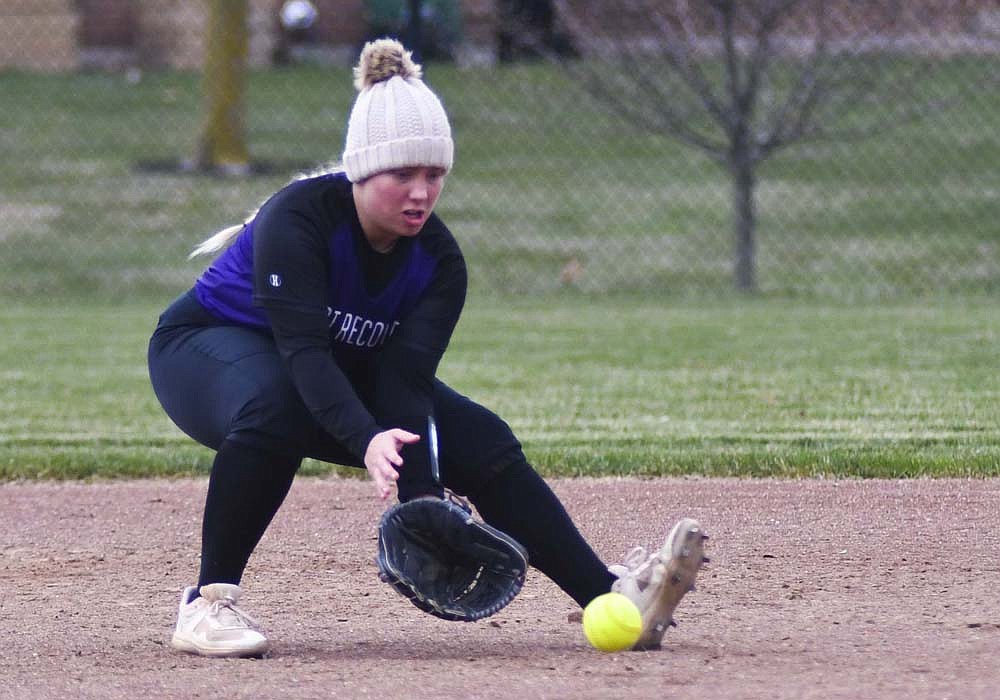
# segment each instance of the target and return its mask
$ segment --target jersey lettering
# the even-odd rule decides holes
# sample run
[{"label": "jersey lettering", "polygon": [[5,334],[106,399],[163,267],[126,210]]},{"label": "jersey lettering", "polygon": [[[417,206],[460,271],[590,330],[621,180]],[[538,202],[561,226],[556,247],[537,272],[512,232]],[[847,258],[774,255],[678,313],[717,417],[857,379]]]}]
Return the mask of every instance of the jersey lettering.
[{"label": "jersey lettering", "polygon": [[327,313],[333,341],[356,347],[376,348],[382,346],[394,333],[400,324],[400,321],[391,321],[373,320],[345,311],[328,307]]}]

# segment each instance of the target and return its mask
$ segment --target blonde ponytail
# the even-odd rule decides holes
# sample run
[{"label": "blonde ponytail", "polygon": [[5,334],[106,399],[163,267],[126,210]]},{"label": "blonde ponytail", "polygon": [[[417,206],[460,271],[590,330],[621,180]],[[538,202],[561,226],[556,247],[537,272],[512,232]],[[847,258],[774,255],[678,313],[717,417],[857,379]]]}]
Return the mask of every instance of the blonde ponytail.
[{"label": "blonde ponytail", "polygon": [[[228,247],[238,236],[246,225],[253,221],[257,214],[259,207],[245,219],[244,223],[226,228],[214,234],[197,245],[189,255],[188,260],[199,256],[218,253]],[[343,172],[343,168],[338,164],[322,166],[318,169],[297,174],[292,180],[293,182],[336,173]]]},{"label": "blonde ponytail", "polygon": [[226,228],[216,233],[203,241],[194,248],[187,258],[190,259],[203,255],[213,254],[221,251],[230,245],[240,233],[246,224],[241,224]]}]

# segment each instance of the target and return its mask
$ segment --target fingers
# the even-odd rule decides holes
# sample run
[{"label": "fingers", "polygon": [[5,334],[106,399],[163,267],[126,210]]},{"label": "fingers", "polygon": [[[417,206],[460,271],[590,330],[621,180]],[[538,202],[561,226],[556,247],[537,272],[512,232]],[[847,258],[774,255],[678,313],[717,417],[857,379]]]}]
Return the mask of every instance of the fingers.
[{"label": "fingers", "polygon": [[364,462],[374,482],[377,496],[383,500],[387,499],[392,493],[393,485],[400,477],[396,468],[402,466],[403,460],[399,449],[405,444],[412,444],[420,441],[420,436],[401,429],[392,429],[378,434],[374,437],[368,447]]},{"label": "fingers", "polygon": [[387,499],[391,494],[393,489],[393,485],[398,478],[398,472],[384,459],[366,459],[366,467],[373,481],[377,496],[383,500]]},{"label": "fingers", "polygon": [[386,452],[385,455],[386,460],[392,465],[397,467],[403,465],[403,460],[397,448],[394,447],[392,450]]},{"label": "fingers", "polygon": [[398,428],[388,431],[393,437],[397,441],[404,444],[414,444],[420,440],[420,435],[416,434]]},{"label": "fingers", "polygon": [[398,473],[392,469],[388,467],[382,469],[369,469],[370,474],[372,475],[376,491],[376,495],[382,500],[386,500],[391,494],[393,489],[392,486],[398,477]]},{"label": "fingers", "polygon": [[383,501],[391,495],[393,485],[398,478],[398,473],[392,466],[388,460],[383,457],[374,457],[366,462],[366,467],[373,480],[376,489],[376,493]]},{"label": "fingers", "polygon": [[390,442],[383,449],[383,454],[390,464],[398,467],[403,465],[403,459],[400,453],[400,449],[403,445],[416,443],[420,440],[420,436],[401,429],[392,429],[383,433],[387,437]]},{"label": "fingers", "polygon": [[392,429],[381,434],[387,436],[387,442],[382,448],[382,454],[391,464],[397,467],[403,465],[403,459],[400,453],[400,448],[405,444],[412,444],[420,441],[420,436],[401,429]]}]

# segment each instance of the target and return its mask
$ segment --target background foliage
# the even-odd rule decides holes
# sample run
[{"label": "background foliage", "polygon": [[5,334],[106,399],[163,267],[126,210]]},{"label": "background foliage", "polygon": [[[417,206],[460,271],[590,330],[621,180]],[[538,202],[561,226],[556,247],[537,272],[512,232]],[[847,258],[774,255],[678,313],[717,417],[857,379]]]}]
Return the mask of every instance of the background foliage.
[{"label": "background foliage", "polygon": [[[305,66],[253,73],[249,81],[248,133],[253,157],[269,174],[245,179],[216,179],[164,171],[193,150],[200,117],[198,76],[186,73],[146,74],[137,83],[120,74],[44,76],[0,73],[0,129],[6,164],[0,174],[1,292],[24,297],[39,293],[104,299],[157,295],[176,290],[198,270],[184,258],[195,242],[240,218],[296,173],[338,159],[352,92],[347,69]],[[733,284],[730,195],[726,173],[708,159],[665,138],[633,130],[587,99],[558,67],[539,63],[467,71],[447,64],[428,66],[428,79],[450,107],[458,157],[439,211],[463,242],[479,292],[487,294],[568,292],[574,294],[638,293],[673,297],[729,294]],[[1000,91],[978,89],[1000,70],[1000,58],[943,58],[924,89],[949,105],[933,115],[860,142],[804,144],[764,164],[759,189],[759,286],[762,294],[844,301],[994,293],[1000,276],[1000,169]]]},{"label": "background foliage", "polygon": [[[749,297],[733,291],[730,181],[717,164],[663,136],[632,128],[580,86],[563,64],[537,60],[472,67],[430,60],[426,77],[451,112],[458,158],[438,210],[463,244],[471,269],[471,301],[441,371],[446,380],[499,411],[522,437],[530,456],[547,474],[976,475],[1000,472],[997,294],[1000,290],[1000,57],[987,52],[946,51],[934,56],[916,89],[938,107],[922,117],[860,140],[806,142],[765,163],[760,174],[758,293]],[[194,152],[201,118],[200,76],[194,71],[170,70],[44,74],[0,70],[0,327],[0,478],[202,472],[212,456],[180,434],[158,408],[145,375],[145,342],[162,307],[188,287],[207,261],[185,259],[198,240],[237,221],[296,173],[337,160],[353,92],[348,67],[306,61],[249,73],[246,118],[255,174],[242,179],[183,174],[173,167]],[[901,75],[930,58],[898,53]]]}]

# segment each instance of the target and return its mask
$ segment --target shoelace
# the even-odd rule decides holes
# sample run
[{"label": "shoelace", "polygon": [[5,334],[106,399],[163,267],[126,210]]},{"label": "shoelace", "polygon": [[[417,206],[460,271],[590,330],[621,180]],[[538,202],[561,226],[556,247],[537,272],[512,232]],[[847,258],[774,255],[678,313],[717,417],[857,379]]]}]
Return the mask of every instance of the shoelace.
[{"label": "shoelace", "polygon": [[254,630],[259,630],[259,624],[251,617],[241,609],[235,605],[235,601],[231,598],[228,597],[216,600],[211,603],[210,612],[212,616],[218,617],[220,621],[227,625],[240,626],[244,626]]},{"label": "shoelace", "polygon": [[647,550],[641,546],[637,546],[630,551],[623,560],[623,565],[631,571],[633,572],[646,562],[648,558]]},{"label": "shoelace", "polygon": [[645,564],[648,559],[648,554],[645,548],[641,546],[637,546],[630,551],[624,558],[621,564],[612,565],[608,567],[610,572],[620,578],[624,578],[628,576],[635,576],[641,567]]}]

